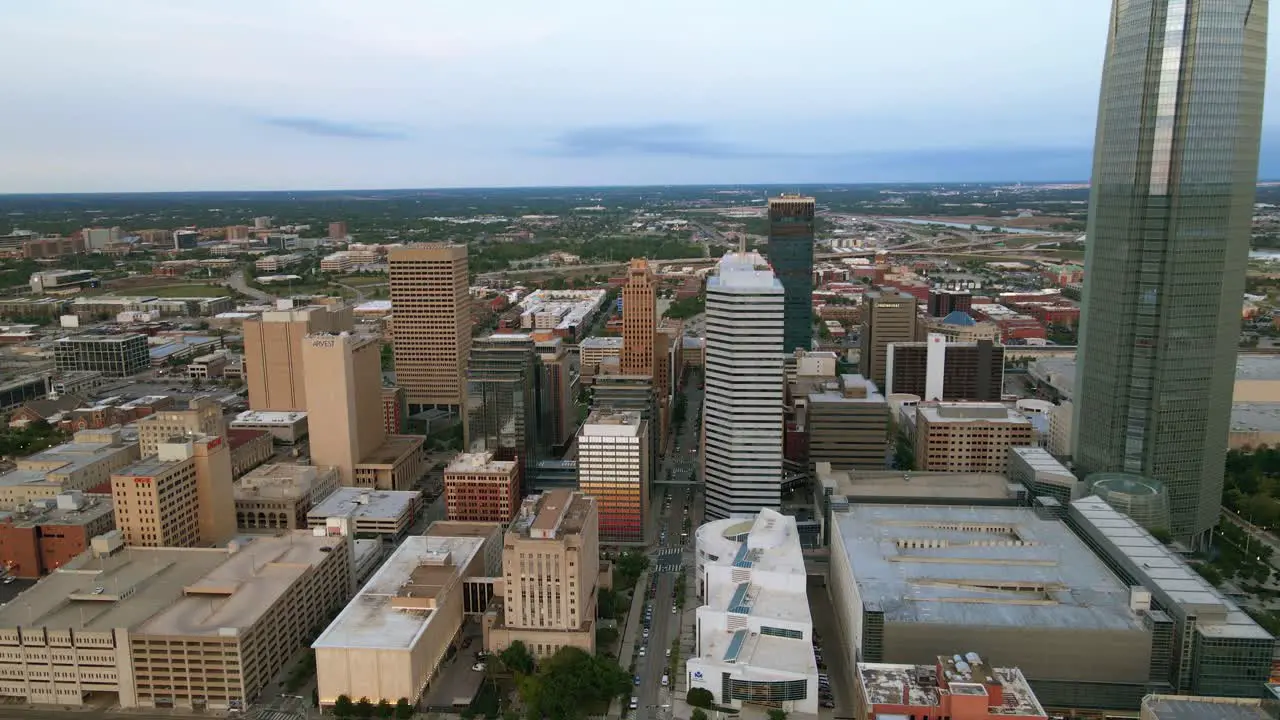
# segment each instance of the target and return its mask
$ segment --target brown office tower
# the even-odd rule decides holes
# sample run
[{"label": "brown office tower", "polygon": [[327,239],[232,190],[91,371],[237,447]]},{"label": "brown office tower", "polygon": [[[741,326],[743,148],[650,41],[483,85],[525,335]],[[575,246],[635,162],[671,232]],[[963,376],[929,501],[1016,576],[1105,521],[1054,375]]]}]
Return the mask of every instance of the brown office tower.
[{"label": "brown office tower", "polygon": [[661,445],[666,432],[666,419],[670,390],[667,374],[663,370],[670,340],[668,335],[657,333],[656,293],[657,281],[647,261],[643,259],[632,259],[629,266],[627,283],[622,287],[623,343],[618,371],[622,375],[652,377],[658,408],[658,441]]},{"label": "brown office tower", "polygon": [[160,443],[166,442],[175,437],[202,435],[226,438],[228,433],[221,403],[208,396],[190,399],[187,410],[168,409],[159,411],[142,419],[137,422],[140,446],[140,452],[143,457],[155,454]]},{"label": "brown office tower", "polygon": [[302,341],[308,334],[325,332],[332,333],[352,330],[352,310],[343,306],[316,306],[264,312],[260,316],[243,322],[244,348],[243,369],[249,393],[250,409],[262,411],[307,411],[302,352]]},{"label": "brown office tower", "polygon": [[808,434],[808,456],[810,471],[817,462],[828,462],[836,469],[884,470],[887,464],[890,412],[885,398],[874,385],[859,375],[843,375],[821,391],[810,393],[807,398],[806,418]]},{"label": "brown office tower", "polygon": [[656,314],[656,280],[646,259],[633,259],[630,263],[627,283],[622,287],[623,345],[620,361],[621,375],[647,375],[653,378],[656,374],[655,332]]},{"label": "brown office tower", "polygon": [[158,444],[157,454],[145,458],[112,474],[111,483],[117,529],[122,532],[126,545],[150,547],[192,547],[218,545],[229,541],[236,532],[235,504],[229,450],[224,440],[218,437],[180,438]]},{"label": "brown office tower", "polygon": [[303,342],[305,381],[309,400],[308,425],[312,463],[319,465],[331,465],[339,468],[342,486],[352,486],[355,467],[386,440],[382,403],[380,347],[376,338],[344,334],[311,334]]},{"label": "brown office tower", "polygon": [[539,413],[538,420],[541,446],[553,450],[553,454],[560,454],[557,449],[565,448],[571,439],[575,423],[574,398],[577,388],[577,375],[572,370],[571,356],[564,345],[563,339],[558,337],[535,342],[540,374],[539,397],[538,401]]},{"label": "brown office tower", "polygon": [[501,651],[519,639],[537,658],[551,657],[560,647],[573,646],[594,654],[597,587],[599,580],[599,553],[597,509],[593,499],[567,489],[558,489],[526,498],[504,538],[502,563],[505,586],[500,611],[483,616],[485,647],[491,651]]},{"label": "brown office tower", "polygon": [[514,461],[496,460],[492,452],[462,453],[456,456],[445,469],[444,474],[447,519],[452,521],[509,523],[514,517],[520,503],[520,491],[521,481],[520,464]]},{"label": "brown office tower", "polygon": [[915,341],[917,302],[913,296],[896,291],[881,290],[866,293],[861,333],[860,364],[863,376],[875,383],[878,388],[885,386],[887,349],[889,344]]},{"label": "brown office tower", "polygon": [[967,291],[936,288],[930,290],[928,302],[929,316],[936,318],[942,318],[955,311],[968,311],[972,305],[972,294]]},{"label": "brown office tower", "polygon": [[892,343],[886,355],[886,395],[904,393],[915,395],[926,401],[999,401],[1002,395],[1004,368],[1004,346],[986,339],[973,342],[947,342],[944,335],[930,333],[926,342]]},{"label": "brown office tower", "polygon": [[328,228],[328,239],[345,240],[348,236],[348,230],[346,222],[342,221],[337,221],[335,222],[330,222]]},{"label": "brown office tower", "polygon": [[389,274],[396,381],[405,391],[411,415],[426,409],[443,406],[456,412],[465,398],[465,369],[471,347],[472,315],[466,246],[461,245],[429,244],[393,249],[389,255]]}]

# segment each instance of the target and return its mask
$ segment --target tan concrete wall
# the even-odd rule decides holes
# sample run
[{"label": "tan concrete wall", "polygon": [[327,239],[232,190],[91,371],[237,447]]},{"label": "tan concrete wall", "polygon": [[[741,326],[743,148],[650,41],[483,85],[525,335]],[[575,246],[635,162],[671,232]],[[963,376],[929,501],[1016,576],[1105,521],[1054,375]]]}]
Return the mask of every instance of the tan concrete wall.
[{"label": "tan concrete wall", "polygon": [[1151,647],[1150,635],[1144,631],[1094,630],[1066,626],[1059,628],[997,627],[934,623],[884,623],[884,663],[934,663],[938,654],[976,652],[991,663],[1007,667],[1019,667],[1028,679],[1124,683],[1144,683],[1148,675]]}]

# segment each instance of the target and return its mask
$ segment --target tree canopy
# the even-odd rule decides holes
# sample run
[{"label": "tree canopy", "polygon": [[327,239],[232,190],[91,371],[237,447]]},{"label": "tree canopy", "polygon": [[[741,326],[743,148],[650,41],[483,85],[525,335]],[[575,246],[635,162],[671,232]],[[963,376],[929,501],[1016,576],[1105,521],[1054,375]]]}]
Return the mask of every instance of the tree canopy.
[{"label": "tree canopy", "polygon": [[580,720],[586,717],[594,706],[605,704],[613,698],[630,690],[630,676],[613,662],[587,653],[579,648],[564,647],[540,664],[535,674],[522,677],[519,684],[520,696],[526,707],[528,720],[551,718],[567,720]]}]

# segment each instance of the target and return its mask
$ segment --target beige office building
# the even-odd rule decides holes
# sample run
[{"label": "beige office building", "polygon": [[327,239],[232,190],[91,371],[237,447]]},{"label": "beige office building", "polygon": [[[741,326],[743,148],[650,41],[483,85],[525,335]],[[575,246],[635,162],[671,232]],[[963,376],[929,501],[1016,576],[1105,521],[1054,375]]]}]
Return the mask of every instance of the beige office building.
[{"label": "beige office building", "polygon": [[860,361],[861,375],[875,383],[878,388],[885,388],[888,344],[916,341],[917,299],[911,295],[897,291],[882,290],[865,293],[862,319]]},{"label": "beige office building", "polygon": [[0,695],[22,702],[80,706],[106,701],[125,708],[244,709],[302,646],[309,633],[352,595],[349,544],[345,538],[298,533],[278,538],[261,538],[233,548],[193,549],[126,547],[115,532],[93,539],[92,549],[56,570],[0,610]]},{"label": "beige office building", "polygon": [[986,321],[979,322],[971,320],[967,322],[946,322],[946,318],[930,318],[924,321],[925,335],[932,334],[941,334],[950,342],[976,342],[984,340],[998,343],[1001,339],[1001,331],[999,326],[994,323]]},{"label": "beige office building", "polygon": [[343,485],[353,485],[354,467],[386,440],[381,397],[380,346],[375,338],[345,334],[314,334],[305,338],[302,343],[307,393],[311,458],[316,464],[338,466]]},{"label": "beige office building", "polygon": [[393,545],[399,542],[406,536],[416,517],[420,506],[421,494],[414,491],[384,491],[355,488],[341,488],[319,502],[307,513],[307,525],[313,529],[323,529],[327,533],[366,537],[377,536],[384,541]]},{"label": "beige office building", "polygon": [[256,468],[235,482],[233,489],[237,528],[242,531],[285,530],[308,528],[307,515],[311,508],[340,488],[340,475],[336,467],[329,466],[278,464],[270,464]]},{"label": "beige office building", "polygon": [[568,489],[557,489],[526,498],[503,540],[503,573],[504,587],[501,603],[486,613],[484,620],[485,648],[496,653],[520,639],[536,657],[549,657],[562,647],[571,646],[595,653],[595,620],[600,574],[597,510],[594,499]]},{"label": "beige office building", "polygon": [[425,437],[410,435],[393,435],[386,438],[384,442],[354,467],[353,486],[360,488],[403,491],[414,489],[426,473],[426,461],[423,448]]},{"label": "beige office building", "polygon": [[16,459],[17,468],[0,476],[0,510],[13,510],[34,500],[53,499],[60,493],[75,490],[107,493],[112,473],[140,459],[138,444],[122,440],[120,427],[99,430],[83,430],[76,433],[71,441],[24,458]]},{"label": "beige office building", "polygon": [[341,305],[316,305],[299,308],[263,312],[259,317],[246,320],[242,328],[244,339],[243,371],[248,389],[250,409],[261,411],[307,411],[304,377],[304,360],[302,356],[302,344],[305,336],[316,333],[352,331],[352,314],[350,309]]},{"label": "beige office building", "polygon": [[466,247],[462,245],[428,244],[393,249],[389,254],[389,284],[393,317],[394,354],[397,384],[405,389],[410,413],[434,406],[460,407],[465,397],[465,367],[470,353],[473,322]]},{"label": "beige office building", "polygon": [[114,473],[111,478],[112,497],[116,510],[116,525],[128,545],[146,547],[195,547],[224,544],[235,535],[235,507],[229,451],[225,441],[218,437],[178,438],[158,445],[157,453]]},{"label": "beige office building", "polygon": [[201,434],[213,437],[227,438],[227,427],[221,404],[212,397],[205,396],[190,399],[188,409],[182,410],[170,409],[163,410],[139,420],[137,424],[141,456],[148,456],[156,453],[158,445],[175,437],[190,436]]},{"label": "beige office building", "polygon": [[1030,420],[1016,411],[998,403],[939,403],[917,406],[915,429],[915,469],[927,471],[978,472],[1007,473],[1010,447],[1035,445],[1035,432]]},{"label": "beige office building", "polygon": [[331,708],[340,695],[394,703],[403,698],[416,703],[425,693],[458,634],[466,615],[481,612],[491,584],[487,579],[491,570],[485,563],[502,548],[501,530],[497,524],[435,523],[426,535],[406,538],[358,594],[314,642],[319,700],[322,708]]}]

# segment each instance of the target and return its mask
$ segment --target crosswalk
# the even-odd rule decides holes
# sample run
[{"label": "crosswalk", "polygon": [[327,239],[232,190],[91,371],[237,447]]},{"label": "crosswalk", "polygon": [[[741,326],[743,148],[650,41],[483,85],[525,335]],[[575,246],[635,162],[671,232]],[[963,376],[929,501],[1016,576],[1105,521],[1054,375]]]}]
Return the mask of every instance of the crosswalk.
[{"label": "crosswalk", "polygon": [[667,563],[655,565],[655,572],[660,573],[670,573],[679,572],[683,566],[678,563]]},{"label": "crosswalk", "polygon": [[255,716],[255,720],[302,720],[302,716],[297,713],[273,709],[260,709]]}]

